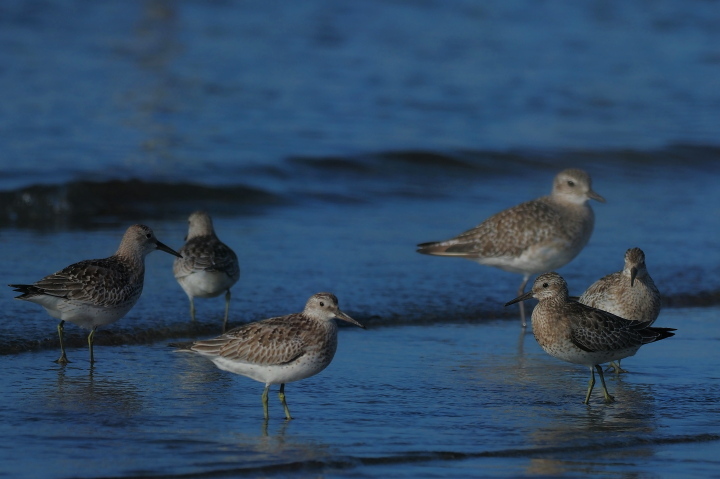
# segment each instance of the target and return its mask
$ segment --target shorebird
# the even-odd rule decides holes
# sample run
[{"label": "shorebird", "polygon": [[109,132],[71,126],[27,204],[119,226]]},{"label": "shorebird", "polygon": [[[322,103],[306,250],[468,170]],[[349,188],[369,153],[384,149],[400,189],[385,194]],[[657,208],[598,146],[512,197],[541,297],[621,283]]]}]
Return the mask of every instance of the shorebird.
[{"label": "shorebird", "polygon": [[[518,290],[518,295],[522,294],[531,275],[559,268],[573,260],[589,241],[594,227],[594,213],[587,201],[593,199],[604,203],[605,199],[592,190],[590,177],[585,171],[577,169],[566,169],[556,175],[551,194],[518,205],[495,214],[474,228],[445,241],[418,244],[418,253],[442,256],[452,256],[469,259],[484,265],[493,266],[506,271],[523,274],[523,280]],[[520,302],[521,324],[526,327],[524,304]]]},{"label": "shorebird", "polygon": [[[651,324],[657,319],[661,306],[660,294],[646,268],[645,253],[638,247],[626,250],[623,270],[605,276],[594,283],[580,296],[579,301],[584,304],[616,315],[629,320]],[[612,362],[608,370],[614,369],[616,373],[627,372],[620,367],[620,359],[616,362]]]},{"label": "shorebird", "polygon": [[365,327],[340,310],[337,298],[332,293],[319,293],[311,296],[302,312],[266,319],[241,326],[213,339],[173,345],[179,347],[179,351],[195,352],[210,359],[218,368],[256,380],[265,384],[262,399],[265,420],[269,419],[268,408],[268,392],[271,385],[280,384],[279,395],[287,420],[292,419],[285,398],[284,387],[287,383],[307,378],[319,373],[331,363],[337,348],[337,325],[333,319],[340,319],[360,327]]},{"label": "shorebird", "polygon": [[61,349],[61,356],[56,362],[65,365],[68,361],[63,342],[64,322],[68,321],[90,331],[87,339],[90,353],[90,364],[94,363],[93,340],[96,329],[113,323],[125,316],[135,304],[140,296],[143,288],[145,267],[144,260],[147,254],[157,249],[179,256],[177,252],[158,241],[151,229],[143,225],[133,225],[127,229],[115,254],[105,259],[85,260],[71,265],[32,284],[11,284],[15,291],[23,294],[14,298],[40,304],[53,317],[60,320],[58,327]]},{"label": "shorebird", "polygon": [[189,298],[191,319],[195,322],[195,314],[194,297],[207,298],[216,297],[225,292],[225,313],[223,325],[223,333],[226,329],[228,320],[231,295],[230,288],[238,281],[240,274],[238,259],[234,251],[220,241],[215,233],[210,215],[203,211],[196,211],[189,216],[189,227],[186,242],[180,250],[181,258],[176,258],[173,265],[174,276]]},{"label": "shorebird", "polygon": [[543,350],[552,356],[567,362],[590,367],[591,376],[584,403],[588,404],[595,382],[594,368],[598,371],[602,384],[606,403],[615,399],[608,393],[600,364],[634,355],[642,345],[673,336],[675,329],[651,327],[647,322],[630,321],[605,311],[593,308],[578,302],[569,300],[567,284],[563,278],[555,272],[543,274],[537,277],[530,292],[524,294],[507,303],[506,306],[535,297],[539,301],[532,313],[532,324],[533,334]]}]

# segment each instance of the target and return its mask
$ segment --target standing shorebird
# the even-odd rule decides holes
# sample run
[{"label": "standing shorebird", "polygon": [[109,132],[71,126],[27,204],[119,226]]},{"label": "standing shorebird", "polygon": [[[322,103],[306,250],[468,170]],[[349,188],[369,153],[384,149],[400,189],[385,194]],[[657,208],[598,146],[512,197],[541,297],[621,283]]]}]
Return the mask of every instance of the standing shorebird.
[{"label": "standing shorebird", "polygon": [[51,316],[60,320],[58,327],[61,349],[61,356],[56,362],[63,364],[68,363],[63,340],[64,322],[68,321],[90,331],[87,339],[90,353],[90,364],[94,363],[93,340],[96,329],[113,323],[125,316],[138,300],[143,288],[145,267],[144,260],[146,255],[157,249],[179,256],[177,252],[158,241],[151,229],[143,225],[133,225],[127,229],[115,254],[105,259],[87,260],[73,264],[30,285],[17,284],[9,285],[22,294],[15,298],[32,302],[42,305]]},{"label": "standing shorebird", "polygon": [[230,288],[238,281],[240,274],[238,259],[234,251],[220,241],[215,233],[210,215],[203,211],[196,211],[190,215],[188,222],[189,226],[186,242],[180,250],[182,257],[175,260],[173,266],[174,276],[189,298],[191,319],[195,322],[195,314],[194,297],[207,298],[216,297],[225,292],[225,313],[223,325],[223,333],[226,329],[228,320],[231,295]]},{"label": "standing shorebird", "polygon": [[[632,321],[641,322],[651,325],[658,317],[661,306],[660,294],[646,268],[644,252],[639,248],[631,248],[626,251],[623,270],[605,276],[594,283],[579,297],[579,302],[597,309],[603,310]],[[612,362],[608,370],[614,369],[616,373],[626,372],[620,366],[620,359],[616,362]]]},{"label": "standing shorebird", "polygon": [[541,274],[535,281],[531,291],[522,295],[507,303],[506,306],[535,297],[539,302],[532,312],[532,322],[533,334],[543,350],[552,356],[567,362],[588,366],[592,372],[584,403],[588,405],[591,392],[595,384],[594,367],[599,372],[606,402],[611,402],[615,399],[608,393],[605,383],[601,364],[634,355],[642,345],[673,336],[675,329],[651,327],[648,323],[627,320],[613,314],[568,299],[568,289],[565,280],[556,272]]},{"label": "standing shorebird", "polygon": [[283,406],[286,419],[292,419],[285,398],[284,389],[285,383],[301,380],[319,373],[331,363],[337,348],[337,325],[333,318],[344,320],[364,329],[364,326],[341,311],[336,297],[329,293],[318,293],[309,298],[303,312],[258,321],[231,330],[217,338],[179,345],[181,351],[195,352],[210,359],[220,369],[245,376],[265,384],[262,399],[265,420],[268,420],[268,392],[271,384],[280,384],[279,396]]},{"label": "standing shorebird", "polygon": [[[591,198],[604,203],[605,199],[592,190],[590,177],[585,171],[577,169],[565,169],[555,177],[551,194],[502,211],[492,216],[474,228],[446,241],[418,244],[418,252],[424,254],[466,258],[484,265],[494,266],[506,271],[523,274],[523,280],[518,290],[518,295],[522,294],[531,275],[559,268],[573,260],[589,241],[594,227],[594,213],[588,202]],[[524,305],[520,302],[520,308],[522,327],[526,326]]]}]

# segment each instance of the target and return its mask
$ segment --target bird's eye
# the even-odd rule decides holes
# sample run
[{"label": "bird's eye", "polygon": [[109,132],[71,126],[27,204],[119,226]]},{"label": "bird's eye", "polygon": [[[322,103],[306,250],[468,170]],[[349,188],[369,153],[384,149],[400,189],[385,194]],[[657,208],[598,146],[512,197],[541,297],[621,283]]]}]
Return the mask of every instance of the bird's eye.
[{"label": "bird's eye", "polygon": [[568,186],[573,187],[575,186],[575,182],[571,180],[568,180],[567,182]]},{"label": "bird's eye", "polygon": [[325,303],[321,301],[320,303],[319,303],[321,307],[324,307]]},{"label": "bird's eye", "polygon": [[549,286],[549,284],[547,283],[543,283],[543,288],[548,288]]},{"label": "bird's eye", "polygon": [[152,233],[147,233],[146,236],[146,238],[150,239],[152,237]]}]

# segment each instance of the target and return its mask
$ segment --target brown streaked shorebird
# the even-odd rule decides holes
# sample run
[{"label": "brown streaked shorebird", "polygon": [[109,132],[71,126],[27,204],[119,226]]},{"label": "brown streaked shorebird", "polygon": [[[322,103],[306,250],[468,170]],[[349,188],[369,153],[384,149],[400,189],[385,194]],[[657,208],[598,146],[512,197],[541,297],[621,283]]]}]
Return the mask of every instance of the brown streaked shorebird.
[{"label": "brown streaked shorebird", "polygon": [[[645,260],[645,253],[639,248],[635,247],[627,250],[625,254],[623,270],[605,276],[594,283],[580,296],[579,302],[597,309],[603,310],[629,320],[651,324],[657,319],[661,306],[660,294],[647,270]],[[610,363],[608,370],[614,369],[616,373],[627,372],[620,367],[620,360]]]},{"label": "brown streaked shorebird", "polygon": [[262,398],[264,417],[268,420],[268,392],[271,385],[280,384],[279,395],[287,420],[292,419],[285,399],[284,384],[307,378],[319,373],[331,363],[337,348],[337,325],[333,319],[340,319],[365,329],[364,326],[340,310],[336,296],[330,293],[319,293],[311,296],[302,312],[258,321],[231,330],[217,338],[190,343],[173,345],[180,347],[179,351],[195,352],[210,359],[220,369],[248,377],[265,384]]},{"label": "brown streaked shorebird", "polygon": [[145,268],[144,261],[146,255],[157,249],[178,256],[177,252],[157,240],[152,230],[145,225],[133,225],[127,229],[115,254],[105,259],[87,260],[73,264],[30,285],[20,284],[9,285],[22,294],[14,298],[41,304],[51,316],[60,320],[58,327],[61,349],[61,356],[56,362],[63,364],[68,362],[63,342],[64,322],[68,321],[90,331],[88,338],[90,357],[90,364],[94,363],[93,344],[94,333],[99,326],[105,326],[113,323],[125,316],[136,303],[143,289]]},{"label": "brown streaked shorebird", "polygon": [[605,383],[601,364],[634,355],[642,345],[673,336],[675,329],[651,327],[648,323],[627,320],[616,315],[569,300],[567,284],[563,278],[555,272],[541,274],[535,281],[531,291],[522,295],[507,303],[506,306],[535,297],[539,301],[532,313],[532,322],[533,334],[543,350],[552,356],[567,362],[588,366],[592,372],[584,403],[588,404],[595,382],[594,368],[599,372],[606,402],[611,402],[615,399],[608,393]]},{"label": "brown streaked shorebird", "polygon": [[[474,228],[445,241],[418,244],[418,252],[423,254],[460,257],[472,260],[484,265],[494,266],[506,271],[523,274],[523,280],[518,290],[518,295],[522,294],[531,275],[559,268],[573,260],[589,241],[594,227],[594,213],[587,201],[593,199],[605,203],[604,198],[592,190],[590,177],[585,171],[578,169],[566,169],[556,175],[551,194],[518,205],[495,214]],[[526,327],[524,304],[520,302],[521,324]]]},{"label": "brown streaked shorebird", "polygon": [[211,218],[205,211],[196,211],[189,216],[189,226],[185,244],[180,250],[181,258],[176,258],[173,265],[173,272],[176,279],[189,298],[191,319],[195,322],[195,312],[194,297],[207,298],[216,297],[225,292],[225,312],[222,331],[226,330],[228,320],[231,295],[230,289],[238,280],[240,276],[240,270],[237,256],[232,249],[219,240],[215,232]]}]

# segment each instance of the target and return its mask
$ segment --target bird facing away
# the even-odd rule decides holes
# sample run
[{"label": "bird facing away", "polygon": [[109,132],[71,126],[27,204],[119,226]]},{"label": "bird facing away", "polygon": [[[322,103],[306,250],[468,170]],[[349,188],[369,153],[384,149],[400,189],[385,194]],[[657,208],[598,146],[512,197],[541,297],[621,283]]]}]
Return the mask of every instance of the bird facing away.
[{"label": "bird facing away", "polygon": [[189,226],[185,244],[180,250],[181,257],[175,260],[173,266],[173,273],[178,282],[189,298],[191,319],[195,322],[195,314],[194,297],[207,298],[216,297],[225,292],[225,313],[222,332],[226,331],[231,295],[230,288],[237,282],[240,276],[239,260],[233,250],[220,241],[215,233],[210,215],[203,211],[196,211],[189,216]]},{"label": "bird facing away", "polygon": [[569,300],[567,284],[563,278],[555,272],[541,274],[535,281],[531,291],[522,295],[507,303],[508,305],[534,297],[539,300],[532,313],[532,325],[534,336],[544,351],[552,356],[567,362],[588,366],[592,372],[584,403],[588,405],[591,392],[595,384],[594,367],[599,372],[606,402],[611,402],[615,399],[608,393],[600,364],[634,355],[642,345],[673,336],[675,329],[651,327],[647,322],[630,321],[605,311],[593,308],[578,302]]},{"label": "bird facing away", "polygon": [[337,297],[330,293],[319,293],[311,296],[302,312],[246,324],[215,338],[182,345],[180,351],[195,352],[210,359],[220,369],[245,376],[265,384],[262,399],[265,420],[268,420],[268,392],[271,384],[280,384],[279,396],[283,406],[286,419],[292,419],[285,399],[284,384],[307,378],[324,370],[331,363],[337,348],[337,325],[333,319],[340,319],[365,329],[362,325],[339,309]]},{"label": "bird facing away", "polygon": [[[585,171],[577,169],[566,169],[556,175],[551,194],[515,206],[495,214],[474,228],[445,241],[418,244],[418,253],[442,256],[452,256],[469,259],[484,265],[493,266],[506,271],[523,274],[523,280],[518,290],[518,295],[522,294],[531,275],[559,268],[573,260],[589,241],[594,227],[594,213],[588,202],[591,198],[604,203],[605,199],[592,190],[590,177]],[[524,305],[520,302],[521,326],[526,327]]]},{"label": "bird facing away", "polygon": [[144,260],[147,254],[157,249],[179,256],[177,252],[158,241],[151,229],[143,225],[133,225],[127,229],[115,254],[105,259],[86,260],[73,264],[30,285],[18,284],[9,285],[22,295],[14,298],[41,304],[51,316],[60,320],[58,327],[61,349],[61,356],[56,362],[64,365],[68,362],[63,341],[64,323],[67,321],[89,330],[88,343],[90,354],[90,364],[94,363],[93,344],[94,333],[98,327],[112,324],[127,314],[140,297],[143,288],[145,267]]},{"label": "bird facing away", "polygon": [[[623,270],[605,276],[594,283],[580,296],[579,302],[591,307],[606,311],[631,321],[644,322],[650,325],[657,319],[661,306],[660,294],[646,268],[645,253],[638,247],[626,250]],[[609,369],[614,369],[616,373],[626,372],[620,366],[620,361],[612,362]]]}]

